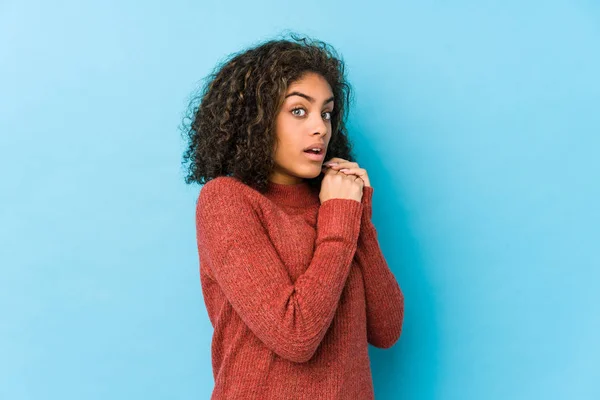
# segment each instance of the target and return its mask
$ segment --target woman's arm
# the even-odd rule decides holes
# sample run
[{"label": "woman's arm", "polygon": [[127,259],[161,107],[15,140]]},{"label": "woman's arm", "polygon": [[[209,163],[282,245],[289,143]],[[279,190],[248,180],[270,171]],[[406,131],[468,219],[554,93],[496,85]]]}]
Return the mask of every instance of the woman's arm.
[{"label": "woman's arm", "polygon": [[317,222],[317,235],[313,258],[305,273],[292,283],[255,210],[243,195],[230,190],[222,181],[213,180],[205,184],[200,193],[196,209],[196,220],[198,247],[201,261],[207,263],[210,272],[239,316],[262,342],[280,356],[295,362],[305,362],[311,358],[322,340],[332,321],[356,251],[363,207],[362,203],[351,199],[329,199],[320,205]]},{"label": "woman's arm", "polygon": [[372,202],[373,188],[364,186],[362,199],[363,209],[361,228],[356,253],[356,257],[361,269],[365,286],[367,310],[367,324],[368,342],[377,348],[389,348],[399,339],[403,325],[404,309],[404,296],[392,272],[389,268],[379,245],[376,229],[371,220],[372,214]]}]

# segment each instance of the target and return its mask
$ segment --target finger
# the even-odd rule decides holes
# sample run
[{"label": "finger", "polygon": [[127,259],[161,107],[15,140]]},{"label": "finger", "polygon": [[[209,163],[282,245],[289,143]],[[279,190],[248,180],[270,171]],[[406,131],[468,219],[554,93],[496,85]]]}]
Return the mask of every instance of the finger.
[{"label": "finger", "polygon": [[361,168],[343,168],[338,170],[338,171],[341,172],[348,174],[353,174],[357,175],[362,176],[366,174],[366,170]]},{"label": "finger", "polygon": [[322,170],[322,173],[327,174],[342,174],[344,173],[340,173],[340,171],[333,169],[324,167]]},{"label": "finger", "polygon": [[350,175],[355,175],[361,178],[364,182],[366,186],[370,186],[368,175],[365,169],[359,168],[345,168],[338,171],[339,172]]},{"label": "finger", "polygon": [[359,166],[357,162],[352,162],[346,161],[344,162],[340,162],[334,165],[328,165],[329,167],[334,169],[349,168],[358,168]]},{"label": "finger", "polygon": [[336,163],[347,162],[349,161],[338,157],[332,157],[332,158],[324,163],[324,165],[331,163]]}]

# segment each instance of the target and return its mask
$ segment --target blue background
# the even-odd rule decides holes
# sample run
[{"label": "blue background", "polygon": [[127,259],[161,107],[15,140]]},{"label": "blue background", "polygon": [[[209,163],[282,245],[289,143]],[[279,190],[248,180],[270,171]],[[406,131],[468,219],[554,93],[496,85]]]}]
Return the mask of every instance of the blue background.
[{"label": "blue background", "polygon": [[0,266],[0,399],[208,399],[213,386],[210,353],[212,329],[201,297],[193,210],[200,186],[184,185],[181,157],[185,144],[178,129],[191,94],[217,63],[233,53],[290,29],[328,41],[344,56],[356,96],[349,122],[360,165],[368,170],[374,191],[374,218],[383,251],[407,298],[402,339],[389,351],[370,347],[376,399],[599,399],[600,239],[600,5],[594,1],[436,1],[394,2],[302,1],[156,2],[0,1]]}]

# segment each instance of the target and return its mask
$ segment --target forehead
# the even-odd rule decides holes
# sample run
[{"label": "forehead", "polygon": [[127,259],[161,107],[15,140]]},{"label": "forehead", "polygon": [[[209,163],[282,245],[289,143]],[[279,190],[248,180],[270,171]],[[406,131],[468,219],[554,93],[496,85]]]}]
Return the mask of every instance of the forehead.
[{"label": "forehead", "polygon": [[303,75],[300,79],[295,81],[288,86],[287,93],[290,93],[294,91],[300,91],[311,96],[327,98],[333,96],[332,91],[330,86],[326,79],[319,74],[310,72]]}]

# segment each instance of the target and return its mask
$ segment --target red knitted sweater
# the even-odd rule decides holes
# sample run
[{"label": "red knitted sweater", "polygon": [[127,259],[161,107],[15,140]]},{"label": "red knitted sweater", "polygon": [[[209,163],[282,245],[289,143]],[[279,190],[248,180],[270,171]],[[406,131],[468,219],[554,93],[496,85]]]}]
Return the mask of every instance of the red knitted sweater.
[{"label": "red knitted sweater", "polygon": [[196,207],[196,224],[202,293],[210,320],[214,330],[211,347],[213,374],[215,383],[211,399],[294,399],[327,400],[331,399],[366,400],[374,398],[368,343],[379,348],[389,348],[399,339],[403,322],[404,300],[403,294],[379,247],[376,229],[371,221],[373,188],[364,186],[362,201],[334,198],[320,204],[319,193],[305,182],[294,185],[270,183],[265,195],[233,177],[221,176],[208,182],[201,188]]}]

